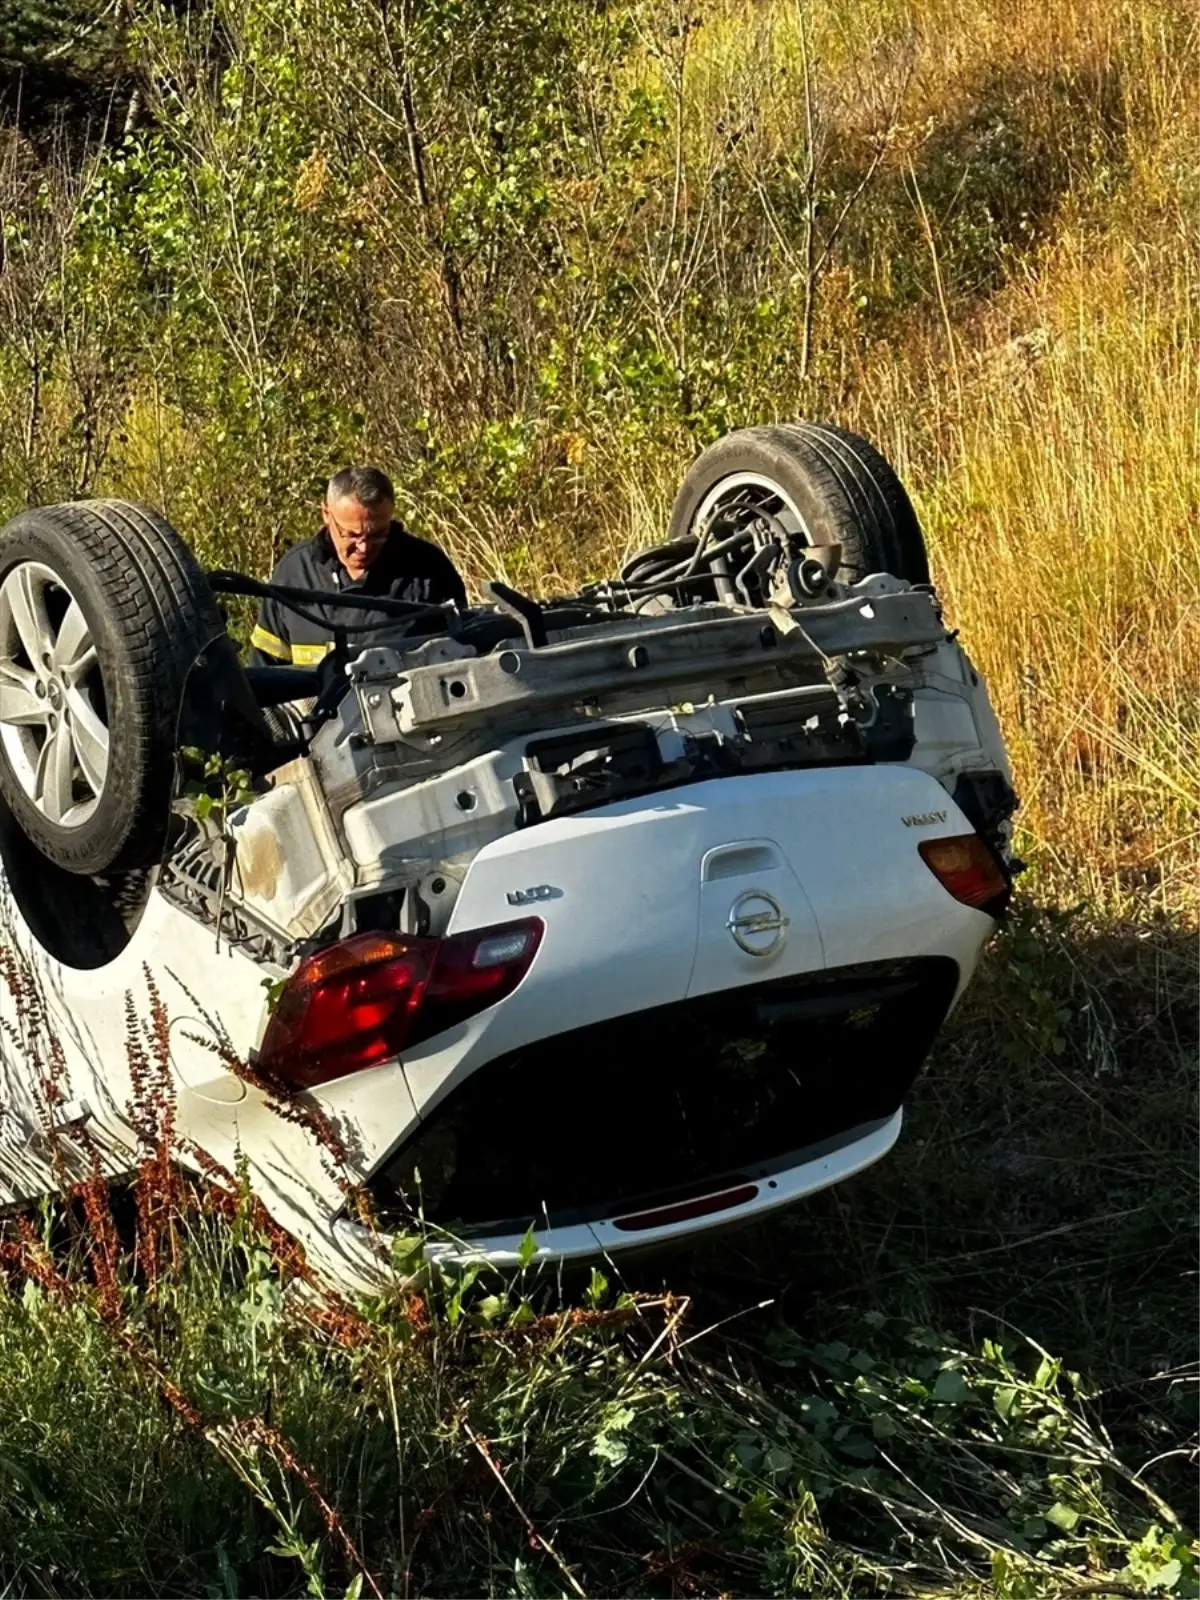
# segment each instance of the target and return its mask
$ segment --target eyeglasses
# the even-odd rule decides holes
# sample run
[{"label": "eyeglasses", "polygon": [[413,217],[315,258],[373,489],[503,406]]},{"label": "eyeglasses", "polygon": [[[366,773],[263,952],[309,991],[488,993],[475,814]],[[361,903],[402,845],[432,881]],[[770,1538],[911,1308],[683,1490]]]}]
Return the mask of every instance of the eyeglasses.
[{"label": "eyeglasses", "polygon": [[359,529],[344,528],[330,517],[328,523],[330,533],[339,541],[346,544],[360,544],[366,546],[380,545],[385,542],[390,532],[391,520],[381,528]]}]

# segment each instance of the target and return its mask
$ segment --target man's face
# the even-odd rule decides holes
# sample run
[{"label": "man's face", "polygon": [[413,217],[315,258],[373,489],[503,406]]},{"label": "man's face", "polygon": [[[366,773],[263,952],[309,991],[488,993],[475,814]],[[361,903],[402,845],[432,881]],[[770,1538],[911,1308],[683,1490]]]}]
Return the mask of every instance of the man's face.
[{"label": "man's face", "polygon": [[340,563],[354,582],[360,580],[381,552],[386,542],[395,507],[390,501],[371,507],[365,506],[353,496],[323,501],[322,509],[324,521]]}]

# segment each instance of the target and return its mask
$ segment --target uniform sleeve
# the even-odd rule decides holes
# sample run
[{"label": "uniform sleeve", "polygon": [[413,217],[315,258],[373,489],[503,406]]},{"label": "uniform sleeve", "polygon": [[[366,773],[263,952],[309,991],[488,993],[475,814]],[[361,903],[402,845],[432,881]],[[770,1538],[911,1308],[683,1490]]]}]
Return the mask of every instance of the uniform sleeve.
[{"label": "uniform sleeve", "polygon": [[467,604],[467,596],[464,582],[450,558],[441,550],[435,547],[438,559],[431,577],[431,598],[435,604],[451,602],[463,609]]},{"label": "uniform sleeve", "polygon": [[256,625],[251,635],[250,664],[255,666],[289,664],[294,660],[285,610],[273,598],[266,598],[261,603]]}]

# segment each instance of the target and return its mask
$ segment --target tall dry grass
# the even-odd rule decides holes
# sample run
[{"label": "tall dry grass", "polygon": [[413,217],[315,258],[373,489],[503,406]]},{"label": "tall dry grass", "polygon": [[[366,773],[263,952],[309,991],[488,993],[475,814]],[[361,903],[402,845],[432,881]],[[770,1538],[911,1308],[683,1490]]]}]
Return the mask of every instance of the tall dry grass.
[{"label": "tall dry grass", "polygon": [[1195,778],[1198,754],[1195,676],[1197,641],[1193,436],[1196,385],[1185,316],[1191,290],[1176,262],[1155,282],[1132,244],[1110,243],[1093,253],[1080,236],[1065,238],[1043,275],[1022,293],[1030,331],[980,365],[963,399],[961,421],[952,410],[941,471],[918,491],[938,575],[954,619],[989,678],[1019,776],[1029,853],[1054,889],[1124,915],[1151,909],[1195,913]]},{"label": "tall dry grass", "polygon": [[[810,9],[785,0],[729,1],[694,38],[686,65],[689,138],[709,126],[734,87],[759,160],[800,139],[805,106],[794,91],[802,43],[820,72],[814,95],[831,143],[853,139],[879,110],[879,74],[910,74],[879,181],[902,172],[923,242],[925,295],[881,343],[852,304],[857,294],[894,280],[900,264],[879,255],[890,234],[882,224],[865,262],[824,284],[825,339],[840,348],[840,381],[817,404],[876,439],[904,475],[924,523],[936,579],[966,645],[987,675],[1018,773],[1023,846],[1040,893],[1122,918],[1172,914],[1194,924],[1197,906],[1195,797],[1200,744],[1197,710],[1196,165],[1195,18],[1172,0],[1119,5],[1083,0],[1059,7],[991,0],[930,0],[915,9],[862,0]],[[948,213],[925,205],[910,153],[935,124],[950,126],[983,81],[1010,86],[1011,109],[1063,155],[1062,185],[1034,243],[997,292],[982,296],[952,282]],[[626,521],[613,529],[607,559],[658,536],[674,482],[670,463],[629,473]]]}]

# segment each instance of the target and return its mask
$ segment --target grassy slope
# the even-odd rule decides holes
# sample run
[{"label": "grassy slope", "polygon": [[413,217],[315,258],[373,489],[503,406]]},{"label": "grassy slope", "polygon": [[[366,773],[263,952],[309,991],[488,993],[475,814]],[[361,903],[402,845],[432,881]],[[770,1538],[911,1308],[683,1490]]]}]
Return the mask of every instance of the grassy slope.
[{"label": "grassy slope", "polygon": [[[1008,84],[1009,112],[1051,125],[1055,87],[1071,80],[1094,119],[1095,157],[1073,170],[1032,248],[996,294],[941,303],[939,315],[862,354],[850,386],[852,411],[905,469],[929,537],[935,575],[969,647],[986,674],[1017,767],[1024,854],[1031,865],[1017,922],[996,944],[976,994],[945,1036],[911,1105],[904,1142],[890,1162],[747,1245],[737,1264],[713,1249],[697,1269],[729,1293],[770,1292],[782,1269],[794,1321],[824,1326],[865,1301],[972,1333],[1015,1324],[1064,1353],[1105,1387],[1104,1410],[1127,1437],[1179,1439],[1157,1404],[1169,1388],[1160,1376],[1195,1362],[1195,773],[1197,765],[1194,156],[1195,100],[1185,73],[1187,28],[1179,8],[1081,4],[1060,7],[934,4],[923,8],[915,111],[943,116],[986,75]],[[850,5],[830,27],[843,40],[879,13]],[[1099,148],[1104,126],[1121,127],[1121,162]],[[939,252],[937,226],[928,237],[931,275]]]},{"label": "grassy slope", "polygon": [[[828,280],[822,310],[827,402],[889,450],[913,487],[948,604],[991,684],[1018,768],[1029,873],[1022,906],[912,1099],[904,1141],[887,1163],[776,1224],[625,1273],[629,1289],[694,1294],[689,1330],[674,1329],[671,1306],[510,1327],[502,1306],[468,1298],[487,1326],[467,1327],[454,1303],[378,1308],[328,1341],[286,1315],[249,1225],[213,1227],[185,1270],[105,1304],[53,1277],[0,1308],[0,1546],[10,1593],[339,1592],[356,1566],[261,1415],[294,1441],[385,1589],[411,1593],[724,1592],[1125,1592],[1187,1584],[1168,1547],[1105,1583],[1129,1542],[1166,1515],[1103,1460],[1106,1427],[1118,1457],[1196,1525],[1188,1444],[1195,1422],[1194,540],[1195,278],[1190,219],[1195,121],[1190,20],[1178,6],[929,1],[908,109],[882,175],[903,186],[906,155],[931,116],[960,144],[1005,108],[1070,158],[997,283],[973,287],[956,276],[955,212],[935,203],[925,236],[919,207],[937,174],[912,167],[909,233],[877,237],[854,271]],[[695,40],[689,132],[698,164],[714,101],[739,83],[771,105],[751,137],[786,146],[802,112],[762,65],[796,60],[795,10],[762,0],[729,6]],[[888,71],[877,41],[901,36],[907,9],[860,0],[820,11],[812,39],[848,138],[868,109],[861,73]],[[679,462],[628,458],[598,439],[630,508],[579,550],[555,540],[529,557],[565,579],[598,568],[658,526]],[[1021,1332],[1065,1358],[1090,1400],[1039,1367]],[[906,272],[924,291],[901,316],[889,289]],[[1004,1338],[1026,1387],[985,1352],[986,1338]],[[687,1348],[686,1332],[737,1313],[737,1320]],[[173,1381],[204,1414],[183,1419]]]},{"label": "grassy slope", "polygon": [[[875,0],[817,9],[809,53],[828,70],[831,137],[851,141],[856,115],[870,123],[866,86],[901,52],[913,63],[904,111],[865,207],[894,205],[894,182],[906,180],[911,212],[926,206],[930,232],[863,221],[870,250],[827,286],[825,308],[842,369],[819,402],[878,441],[902,469],[927,529],[935,578],[989,682],[1018,767],[1029,853],[1049,894],[1085,898],[1119,917],[1155,909],[1195,918],[1193,779],[1199,753],[1193,672],[1198,640],[1194,602],[1196,542],[1194,213],[1196,110],[1188,69],[1195,35],[1181,7],[1166,5],[944,3],[919,7],[916,40]],[[705,126],[731,85],[751,79],[767,120],[757,161],[800,137],[801,98],[772,97],[769,65],[794,64],[798,47],[793,6],[736,7],[696,45],[694,122]],[[1003,260],[1004,284],[982,295],[956,263],[982,225],[927,151],[940,138],[968,165],[988,163],[1013,124],[1040,158],[1047,191],[1007,194],[1034,243]],[[924,295],[898,318],[887,288],[907,273],[923,279]],[[941,186],[927,203],[913,152],[925,138],[925,183]],[[1002,182],[986,198],[991,214],[1007,195]],[[1024,181],[1040,175],[1027,151]],[[874,318],[886,319],[884,338],[873,339]]]}]

